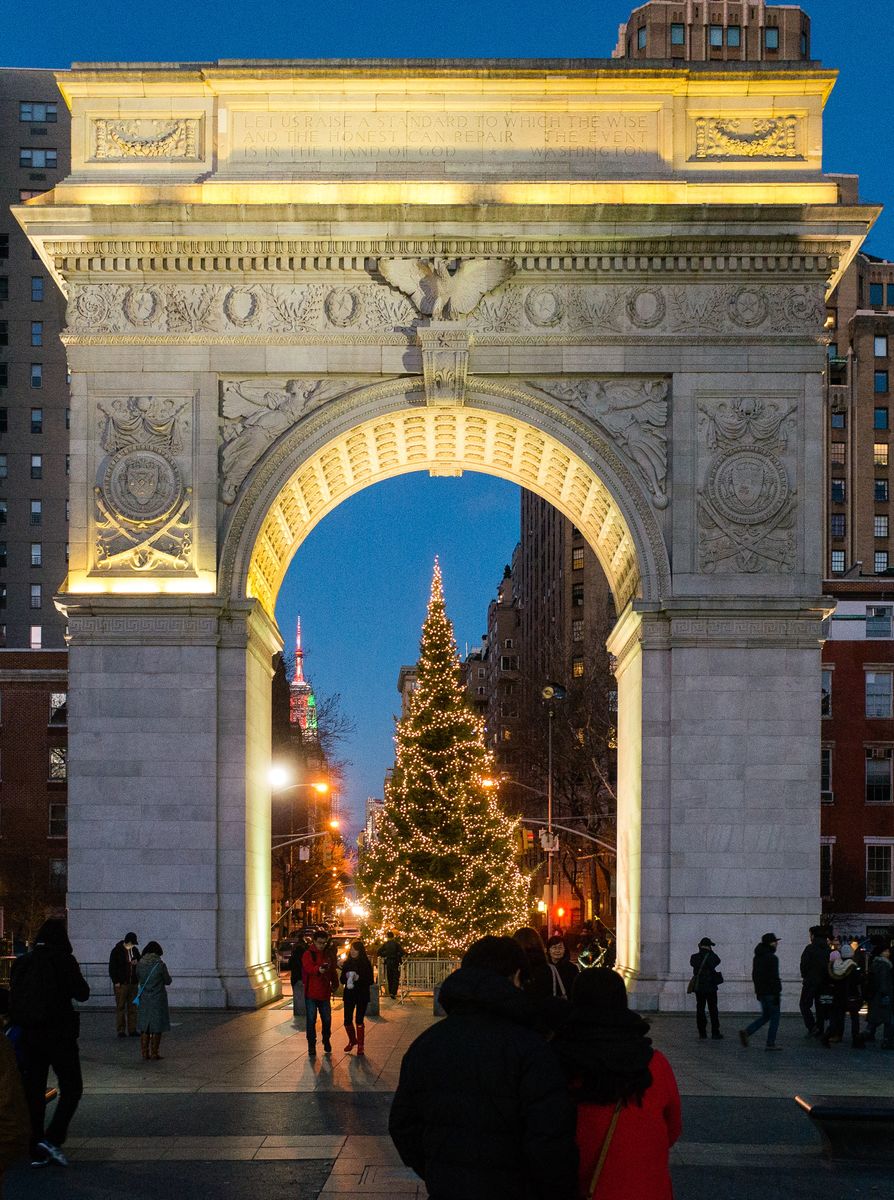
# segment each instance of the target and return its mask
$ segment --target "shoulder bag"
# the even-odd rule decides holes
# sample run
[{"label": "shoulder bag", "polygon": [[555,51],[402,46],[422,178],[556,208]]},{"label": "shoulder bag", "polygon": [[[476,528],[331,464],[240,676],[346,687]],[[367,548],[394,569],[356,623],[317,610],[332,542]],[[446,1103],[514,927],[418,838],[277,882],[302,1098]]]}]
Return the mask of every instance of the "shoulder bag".
[{"label": "shoulder bag", "polygon": [[619,1099],[616,1104],[609,1127],[604,1139],[598,1160],[596,1164],[587,1194],[588,1200],[593,1200],[599,1180],[603,1170],[616,1129],[623,1104],[623,1100]]},{"label": "shoulder bag", "polygon": [[131,1002],[135,1007],[139,1005],[141,996],[146,986],[160,964],[156,962],[153,966],[142,985],[140,986],[136,995]]}]

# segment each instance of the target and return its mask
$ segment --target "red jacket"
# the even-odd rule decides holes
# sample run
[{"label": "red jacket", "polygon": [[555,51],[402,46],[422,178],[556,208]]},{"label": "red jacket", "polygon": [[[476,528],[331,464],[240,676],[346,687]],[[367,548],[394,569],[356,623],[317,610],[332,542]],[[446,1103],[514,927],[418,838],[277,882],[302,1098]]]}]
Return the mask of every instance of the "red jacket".
[{"label": "red jacket", "polygon": [[[661,1052],[655,1051],[649,1063],[653,1082],[644,1094],[641,1108],[633,1100],[622,1109],[595,1194],[595,1200],[672,1200],[673,1194],[668,1162],[670,1148],[679,1138],[682,1126],[680,1097],[671,1066]],[[577,1126],[577,1142],[580,1154],[579,1195],[586,1198],[592,1177],[614,1110],[614,1105],[585,1104],[578,1105]]]},{"label": "red jacket", "polygon": [[301,962],[304,993],[306,998],[321,1001],[328,1001],[338,986],[338,977],[334,962],[324,953],[320,953],[314,945],[304,952]]}]

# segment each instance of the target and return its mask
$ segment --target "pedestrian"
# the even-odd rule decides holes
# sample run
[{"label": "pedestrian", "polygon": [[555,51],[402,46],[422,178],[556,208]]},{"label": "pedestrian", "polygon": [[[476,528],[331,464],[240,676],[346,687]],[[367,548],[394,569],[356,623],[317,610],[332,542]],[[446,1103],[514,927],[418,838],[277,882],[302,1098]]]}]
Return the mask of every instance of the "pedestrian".
[{"label": "pedestrian", "polygon": [[761,1005],[761,1015],[745,1029],[739,1030],[739,1038],[744,1047],[748,1046],[750,1037],[767,1023],[768,1029],[765,1050],[772,1051],[781,1049],[775,1041],[780,1019],[781,1005],[781,985],[778,960],[776,952],[779,939],[773,932],[764,934],[754,951],[752,971],[752,978],[756,997]]},{"label": "pedestrian", "polygon": [[6,1168],[28,1152],[30,1123],[19,1071],[14,1050],[7,1038],[0,1031],[0,1193],[2,1193],[2,1181]]},{"label": "pedestrian", "polygon": [[572,1200],[576,1196],[577,1156],[574,1144],[574,1110],[560,1066],[544,1038],[536,1031],[539,1011],[520,986],[527,959],[513,938],[487,936],[470,945],[458,969],[444,981],[439,999],[448,1016],[419,1035],[405,1054],[389,1120],[389,1132],[403,1162],[425,1181],[430,1200]]},{"label": "pedestrian", "polygon": [[586,968],[596,965],[600,954],[601,948],[596,937],[592,921],[585,921],[581,927],[576,949],[578,967]]},{"label": "pedestrian", "polygon": [[549,969],[552,977],[552,996],[570,1001],[572,989],[576,979],[580,972],[578,967],[572,962],[568,954],[565,938],[559,934],[555,934],[548,940],[546,949]]},{"label": "pedestrian", "polygon": [[854,952],[849,942],[842,942],[838,956],[828,965],[832,989],[832,1006],[829,1027],[820,1040],[829,1049],[831,1042],[839,1042],[843,1039],[846,1017],[850,1016],[852,1049],[864,1049],[865,1044],[860,1032],[860,1012],[863,1002],[862,974],[854,957]]},{"label": "pedestrian", "polygon": [[306,1023],[306,1034],[309,1058],[316,1056],[316,1023],[318,1013],[320,1018],[323,1049],[324,1053],[331,1053],[331,998],[338,985],[338,975],[334,960],[328,951],[329,934],[319,929],[314,935],[312,944],[302,955],[302,970]]},{"label": "pedestrian", "polygon": [[137,966],[139,988],[135,1002],[138,1007],[137,1028],[141,1037],[141,1055],[144,1060],[159,1061],[162,1057],[159,1052],[162,1035],[171,1029],[166,987],[173,983],[163,958],[163,949],[157,941],[150,941],[144,948]]},{"label": "pedestrian", "polygon": [[802,980],[802,986],[799,1002],[799,1008],[806,1027],[808,1037],[822,1037],[826,1015],[825,1005],[821,999],[828,987],[828,971],[831,948],[829,942],[830,930],[818,925],[809,929],[809,942],[802,953],[800,961],[800,972]]},{"label": "pedestrian", "polygon": [[344,1025],[348,1035],[348,1044],[345,1048],[345,1053],[350,1053],[356,1045],[358,1057],[365,1055],[365,1018],[373,982],[373,969],[362,940],[358,939],[352,942],[341,972],[341,982],[343,989]]},{"label": "pedestrian", "polygon": [[874,1040],[876,1027],[883,1026],[883,1037],[882,1048],[887,1050],[894,1049],[894,967],[891,960],[891,945],[881,947],[872,960],[870,970],[868,1021],[868,1035],[870,1040]]},{"label": "pedestrian", "polygon": [[599,1200],[672,1200],[668,1153],[681,1134],[681,1103],[675,1077],[667,1059],[652,1047],[646,1020],[630,1010],[623,978],[611,969],[598,967],[582,972],[575,984],[568,1018],[552,1044],[563,1066],[577,1107],[577,1144],[579,1152],[578,1198],[597,1196]]},{"label": "pedestrian", "polygon": [[118,1037],[138,1036],[136,1027],[137,1011],[132,1001],[139,987],[136,968],[140,957],[136,933],[128,932],[121,941],[116,943],[110,954],[108,971],[113,984],[116,1004],[116,1029]]},{"label": "pedestrian", "polygon": [[[43,1167],[51,1162],[67,1167],[68,1161],[63,1151],[69,1125],[79,1104],[83,1089],[78,1043],[80,1025],[78,1012],[72,1007],[72,1001],[83,1002],[90,997],[90,989],[81,972],[62,920],[49,918],[39,929],[32,949],[13,964],[10,983],[10,1021],[21,1028],[21,1048],[25,1064],[23,1080],[31,1125],[31,1161],[33,1167]],[[57,1078],[58,1098],[51,1121],[44,1132],[46,1087],[50,1068]]]},{"label": "pedestrian", "polygon": [[523,978],[523,987],[526,993],[537,1002],[551,999],[554,994],[554,986],[553,977],[541,935],[531,927],[520,927],[512,936],[524,952],[527,966]]},{"label": "pedestrian", "polygon": [[306,941],[302,938],[293,943],[292,949],[287,963],[292,990],[293,1021],[297,1021],[304,1010],[302,979],[302,961],[307,945]]},{"label": "pedestrian", "polygon": [[400,968],[405,955],[404,949],[396,938],[393,931],[386,931],[385,940],[379,950],[378,957],[384,961],[386,973],[388,994],[392,1000],[397,998],[400,979]]},{"label": "pedestrian", "polygon": [[715,943],[706,935],[699,941],[697,952],[690,957],[690,966],[693,972],[689,987],[696,997],[696,1022],[699,1039],[707,1039],[707,1026],[706,1007],[710,1019],[712,1040],[722,1040],[723,1036],[720,1030],[717,996],[719,987],[723,982],[723,974],[717,970],[721,961],[714,949]]}]

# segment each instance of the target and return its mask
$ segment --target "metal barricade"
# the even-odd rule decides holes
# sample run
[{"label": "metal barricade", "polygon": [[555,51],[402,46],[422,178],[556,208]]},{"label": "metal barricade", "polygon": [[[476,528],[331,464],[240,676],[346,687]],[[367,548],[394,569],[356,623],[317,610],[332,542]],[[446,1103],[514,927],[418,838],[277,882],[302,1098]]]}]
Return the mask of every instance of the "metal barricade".
[{"label": "metal barricade", "polygon": [[[401,964],[398,998],[401,1002],[414,993],[433,995],[435,991],[453,971],[459,967],[461,960],[454,958],[405,958]],[[377,964],[377,978],[381,991],[386,985],[387,974],[384,960],[379,958]]]}]

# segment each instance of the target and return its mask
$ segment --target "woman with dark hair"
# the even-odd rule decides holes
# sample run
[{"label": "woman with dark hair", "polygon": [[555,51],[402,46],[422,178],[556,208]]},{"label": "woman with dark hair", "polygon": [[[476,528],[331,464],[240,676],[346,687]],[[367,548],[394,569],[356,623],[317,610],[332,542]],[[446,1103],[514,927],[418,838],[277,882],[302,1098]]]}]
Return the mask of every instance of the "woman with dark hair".
[{"label": "woman with dark hair", "polygon": [[166,987],[173,982],[162,957],[164,951],[157,941],[151,941],[144,948],[140,959],[137,964],[137,976],[139,985],[137,1029],[141,1036],[141,1058],[156,1061],[162,1059],[159,1051],[162,1034],[170,1030],[170,1021]]},{"label": "woman with dark hair", "polygon": [[549,969],[552,977],[552,993],[554,997],[570,1001],[574,984],[580,972],[578,967],[572,962],[568,954],[565,940],[560,934],[555,934],[548,940],[546,948]]},{"label": "woman with dark hair", "polygon": [[553,995],[553,980],[542,938],[536,930],[530,927],[522,927],[513,934],[513,938],[521,947],[524,952],[527,963],[527,971],[522,981],[523,990],[535,1001],[551,999]]},{"label": "woman with dark hair", "polygon": [[[356,1045],[358,1057],[365,1055],[365,1015],[369,1003],[371,988],[373,981],[373,969],[362,940],[358,939],[352,941],[348,955],[344,962],[341,972],[341,983],[343,987],[344,1025],[348,1035],[348,1044],[345,1048],[345,1053],[350,1053]],[[354,1022],[356,1012],[356,1029]]]},{"label": "woman with dark hair", "polygon": [[668,1152],[681,1133],[681,1106],[676,1082],[668,1060],[651,1046],[648,1023],[630,1009],[622,976],[607,968],[594,968],[581,972],[574,986],[570,1011],[553,1044],[566,1071],[577,1107],[577,1143],[580,1155],[578,1196],[609,1200],[673,1200]]}]

